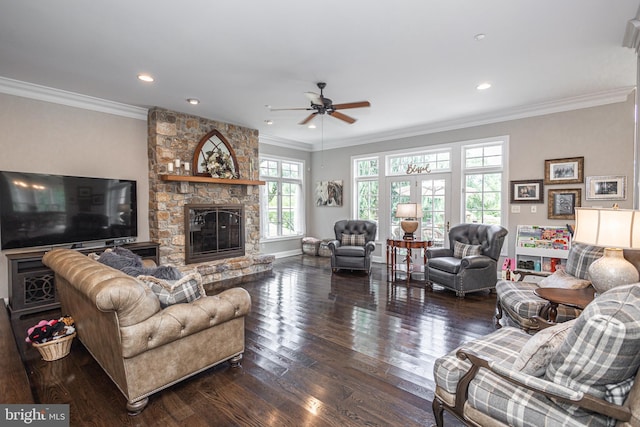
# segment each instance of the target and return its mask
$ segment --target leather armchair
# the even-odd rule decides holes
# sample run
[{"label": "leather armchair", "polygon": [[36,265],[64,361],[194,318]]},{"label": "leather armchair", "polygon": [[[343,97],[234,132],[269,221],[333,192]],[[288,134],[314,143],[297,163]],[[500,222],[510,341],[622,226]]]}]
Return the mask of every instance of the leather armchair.
[{"label": "leather armchair", "polygon": [[[450,249],[442,248],[434,248],[427,251],[428,257],[427,280],[432,284],[438,284],[455,291],[457,296],[463,298],[466,293],[489,289],[494,289],[497,281],[497,262],[508,230],[498,225],[473,224],[460,224],[451,228],[449,235]],[[456,244],[461,248],[465,245],[462,250],[471,248],[471,252],[478,252],[480,254],[456,256],[455,250]]]},{"label": "leather armchair", "polygon": [[[369,274],[371,267],[371,255],[375,248],[375,240],[377,229],[377,223],[367,220],[342,220],[335,223],[334,227],[335,239],[329,242],[328,246],[331,252],[331,267],[333,272],[337,272],[339,269],[362,270]],[[352,236],[358,236],[359,242],[351,242],[344,244]],[[343,235],[350,236],[345,238]]]}]

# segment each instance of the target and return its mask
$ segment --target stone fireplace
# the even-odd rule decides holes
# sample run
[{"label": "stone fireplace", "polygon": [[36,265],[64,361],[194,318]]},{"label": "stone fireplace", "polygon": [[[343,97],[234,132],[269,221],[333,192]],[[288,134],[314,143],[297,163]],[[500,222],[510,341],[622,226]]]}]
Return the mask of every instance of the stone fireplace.
[{"label": "stone fireplace", "polygon": [[[258,179],[258,131],[251,129],[159,108],[152,108],[149,112],[148,125],[150,238],[160,244],[160,262],[188,271],[195,269],[201,273],[206,283],[267,271],[272,268],[273,256],[260,254],[259,247],[260,232],[259,191],[256,185],[235,183],[231,181],[213,183],[199,177],[191,177],[197,165],[190,165],[189,172],[182,168],[168,169],[177,159],[181,162],[192,162],[194,152],[201,138],[213,130],[220,132],[233,148],[238,162],[239,177],[250,182]],[[198,226],[199,220],[207,223],[211,216],[206,219],[201,215],[208,210],[218,213],[215,233]],[[190,207],[195,207],[194,219],[189,212]],[[230,216],[230,206],[239,211]],[[196,249],[199,254],[188,253],[191,249]],[[166,180],[169,175],[176,180]],[[218,207],[226,208],[219,212]]]}]

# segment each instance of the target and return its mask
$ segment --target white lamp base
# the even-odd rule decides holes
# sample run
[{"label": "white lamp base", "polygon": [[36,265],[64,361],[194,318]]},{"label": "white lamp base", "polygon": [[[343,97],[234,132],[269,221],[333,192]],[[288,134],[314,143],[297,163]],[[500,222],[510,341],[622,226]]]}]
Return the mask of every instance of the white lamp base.
[{"label": "white lamp base", "polygon": [[618,248],[605,248],[603,257],[593,262],[589,268],[589,275],[593,286],[599,294],[617,286],[634,283],[639,281],[639,273],[635,266],[625,259],[623,254],[623,250]]}]

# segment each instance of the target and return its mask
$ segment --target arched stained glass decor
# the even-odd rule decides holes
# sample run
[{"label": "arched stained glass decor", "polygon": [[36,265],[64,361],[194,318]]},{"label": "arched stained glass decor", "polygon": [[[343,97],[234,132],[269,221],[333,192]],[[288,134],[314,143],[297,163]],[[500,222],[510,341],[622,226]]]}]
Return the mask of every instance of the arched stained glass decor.
[{"label": "arched stained glass decor", "polygon": [[194,176],[210,176],[214,178],[235,179],[239,179],[239,171],[236,157],[234,151],[224,136],[218,131],[214,129],[203,137],[199,142],[194,152],[193,163]]}]

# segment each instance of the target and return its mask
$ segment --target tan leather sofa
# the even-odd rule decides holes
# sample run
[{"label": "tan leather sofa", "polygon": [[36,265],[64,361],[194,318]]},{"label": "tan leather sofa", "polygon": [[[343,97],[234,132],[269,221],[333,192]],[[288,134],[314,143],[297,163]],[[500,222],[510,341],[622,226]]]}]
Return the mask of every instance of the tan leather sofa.
[{"label": "tan leather sofa", "polygon": [[148,396],[228,359],[233,367],[239,365],[244,349],[244,316],[250,312],[251,301],[248,292],[241,288],[232,288],[214,296],[206,296],[190,303],[176,304],[161,309],[159,300],[141,281],[70,249],[55,249],[44,255],[43,262],[55,272],[57,290],[63,312],[72,316],[76,323],[78,338],[117,386],[127,399],[126,406],[131,415],[143,410],[148,402]]}]

